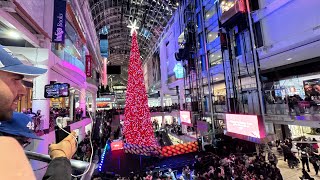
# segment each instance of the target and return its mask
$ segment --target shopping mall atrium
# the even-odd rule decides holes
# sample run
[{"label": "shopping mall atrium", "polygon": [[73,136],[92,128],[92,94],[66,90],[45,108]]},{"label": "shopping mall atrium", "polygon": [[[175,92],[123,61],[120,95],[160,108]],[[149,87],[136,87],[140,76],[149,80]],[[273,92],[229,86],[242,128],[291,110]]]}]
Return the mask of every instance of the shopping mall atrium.
[{"label": "shopping mall atrium", "polygon": [[[320,0],[75,0],[0,0],[0,145],[0,179],[18,179],[24,174],[23,179],[43,179],[77,179],[81,180],[128,179],[157,179],[279,180],[320,179],[318,172],[320,164],[319,146],[320,140],[320,80]],[[15,167],[10,169],[10,161],[21,163]]]}]

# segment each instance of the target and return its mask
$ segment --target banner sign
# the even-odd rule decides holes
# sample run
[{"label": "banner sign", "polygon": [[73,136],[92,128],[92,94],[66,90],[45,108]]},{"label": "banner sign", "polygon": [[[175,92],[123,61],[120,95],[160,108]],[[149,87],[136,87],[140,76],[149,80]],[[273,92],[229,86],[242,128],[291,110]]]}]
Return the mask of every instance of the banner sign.
[{"label": "banner sign", "polygon": [[93,56],[89,55],[84,56],[86,57],[86,70],[85,68],[86,72],[86,76],[88,77],[92,77],[92,57]]},{"label": "banner sign", "polygon": [[57,43],[64,43],[65,37],[65,30],[66,12],[66,0],[54,0],[54,8],[53,23],[52,38],[52,42]]}]

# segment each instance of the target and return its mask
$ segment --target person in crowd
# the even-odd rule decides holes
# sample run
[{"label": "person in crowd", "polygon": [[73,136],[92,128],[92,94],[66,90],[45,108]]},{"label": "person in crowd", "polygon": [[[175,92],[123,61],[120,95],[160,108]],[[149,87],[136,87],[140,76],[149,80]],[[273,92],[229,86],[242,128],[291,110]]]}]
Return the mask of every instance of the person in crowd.
[{"label": "person in crowd", "polygon": [[268,160],[270,164],[276,166],[277,164],[277,160],[278,162],[276,155],[274,153],[270,152],[268,154]]},{"label": "person in crowd", "polygon": [[[0,47],[0,98],[0,122],[12,120],[13,115],[13,111],[15,111],[18,105],[19,99],[27,93],[22,81],[25,75],[31,78],[43,74],[47,70],[26,65],[25,65],[19,60],[11,55],[1,45]],[[0,152],[0,171],[1,177],[20,176],[20,178],[13,178],[16,179],[21,179],[21,174],[24,174],[24,179],[33,175],[30,164],[29,164],[22,148],[17,146],[19,143],[10,137],[1,137],[0,143],[2,152]],[[71,135],[67,136],[64,140],[57,144],[51,144],[49,148],[49,153],[52,160],[49,165],[43,179],[71,179],[71,165],[69,160],[75,152],[75,140],[72,138],[77,135],[73,132]],[[9,165],[9,161],[15,162],[14,166]],[[19,166],[24,168],[16,170]],[[12,159],[7,159],[8,156]],[[17,157],[21,157],[18,160]]]},{"label": "person in crowd", "polygon": [[309,158],[310,163],[313,165],[314,169],[316,174],[314,175],[318,175],[319,167],[320,164],[319,157],[316,153],[312,153]]},{"label": "person in crowd", "polygon": [[176,177],[172,169],[170,168],[169,168],[167,173],[165,173],[166,176],[172,180],[176,180]]},{"label": "person in crowd", "polygon": [[293,169],[295,166],[296,168],[299,162],[298,158],[296,157],[294,153],[290,151],[291,152],[288,152],[286,156],[287,158],[289,168]]},{"label": "person in crowd", "polygon": [[288,155],[291,153],[291,149],[284,143],[281,143],[280,146],[282,149],[284,157],[284,161],[286,161],[288,159]]},{"label": "person in crowd", "polygon": [[276,147],[279,147],[280,145],[280,139],[278,139],[274,142],[276,143]]},{"label": "person in crowd", "polygon": [[312,145],[313,151],[318,153],[318,151],[319,147],[316,139],[314,138],[311,140],[316,143],[313,143]]},{"label": "person in crowd", "polygon": [[310,172],[309,163],[309,159],[308,161],[309,157],[306,151],[304,150],[302,150],[301,155],[301,159],[302,165],[304,170],[305,168],[305,164],[309,173]]}]

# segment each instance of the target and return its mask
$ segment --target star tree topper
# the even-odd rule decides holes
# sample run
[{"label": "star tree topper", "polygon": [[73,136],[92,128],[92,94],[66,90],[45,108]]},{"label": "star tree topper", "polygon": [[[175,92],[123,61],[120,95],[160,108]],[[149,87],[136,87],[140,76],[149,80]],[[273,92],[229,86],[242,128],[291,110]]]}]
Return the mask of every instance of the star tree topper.
[{"label": "star tree topper", "polygon": [[131,29],[131,37],[133,33],[134,32],[138,32],[136,31],[140,28],[137,26],[137,23],[136,18],[133,23],[130,19],[129,22],[130,20],[130,25],[126,26]]}]

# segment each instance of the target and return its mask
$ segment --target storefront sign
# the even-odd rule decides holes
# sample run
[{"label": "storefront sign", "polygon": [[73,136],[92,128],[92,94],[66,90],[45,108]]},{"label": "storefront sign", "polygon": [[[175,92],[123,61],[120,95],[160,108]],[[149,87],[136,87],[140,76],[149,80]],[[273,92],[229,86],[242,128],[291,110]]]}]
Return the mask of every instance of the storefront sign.
[{"label": "storefront sign", "polygon": [[114,96],[110,96],[108,97],[97,98],[96,100],[98,102],[114,102],[115,100]]},{"label": "storefront sign", "polygon": [[86,55],[86,76],[88,77],[92,77],[92,56],[90,55]]},{"label": "storefront sign", "polygon": [[113,95],[106,95],[102,96],[100,98],[96,98],[96,101],[99,102],[114,102],[115,100],[115,96]]},{"label": "storefront sign", "polygon": [[54,0],[54,8],[53,23],[52,38],[52,42],[57,43],[64,43],[65,37],[65,30],[66,12],[66,0]]}]

